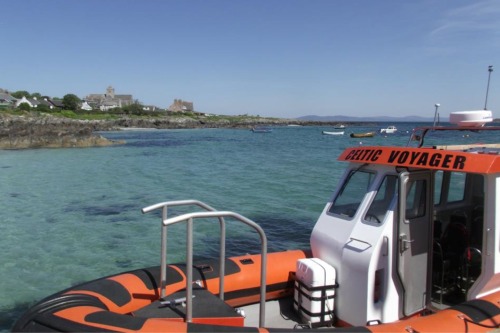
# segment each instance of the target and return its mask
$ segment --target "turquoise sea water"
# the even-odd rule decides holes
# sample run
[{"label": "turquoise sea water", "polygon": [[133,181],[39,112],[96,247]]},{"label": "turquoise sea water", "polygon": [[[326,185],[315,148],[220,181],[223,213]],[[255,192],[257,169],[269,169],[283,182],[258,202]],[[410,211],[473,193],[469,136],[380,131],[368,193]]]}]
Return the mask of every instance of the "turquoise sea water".
[{"label": "turquoise sea water", "polygon": [[[278,127],[271,133],[259,133],[238,129],[157,130],[108,132],[102,134],[108,138],[127,140],[125,145],[101,148],[0,151],[0,204],[1,209],[0,236],[2,247],[0,263],[0,331],[8,331],[16,319],[30,306],[44,297],[78,283],[123,271],[160,264],[160,219],[158,214],[141,214],[141,208],[166,200],[197,199],[218,209],[235,211],[259,223],[268,235],[269,251],[297,248],[308,248],[310,231],[342,174],[345,165],[336,158],[346,147],[361,145],[406,145],[408,138],[407,132],[418,124],[397,124],[399,134],[362,139],[350,139],[350,131],[361,132],[380,128],[347,128],[343,137],[322,135],[321,130],[332,130],[327,127]],[[229,256],[258,249],[258,236],[240,225],[229,223],[227,244]],[[200,258],[218,254],[218,236],[214,223],[203,222],[195,224],[195,255]],[[185,236],[184,226],[173,226],[169,231],[169,262],[183,260]],[[471,133],[465,136],[450,137],[440,133],[442,140],[448,143],[464,143],[483,142],[489,134]],[[179,207],[173,213],[187,212]]]}]

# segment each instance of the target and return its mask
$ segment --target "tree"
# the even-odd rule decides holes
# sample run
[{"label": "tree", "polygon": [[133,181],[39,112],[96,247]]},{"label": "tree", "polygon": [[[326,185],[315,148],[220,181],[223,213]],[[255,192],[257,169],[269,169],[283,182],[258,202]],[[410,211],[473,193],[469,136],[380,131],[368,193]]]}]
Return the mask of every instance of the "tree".
[{"label": "tree", "polygon": [[45,104],[39,104],[36,109],[37,111],[42,112],[50,112],[51,110],[49,106]]},{"label": "tree", "polygon": [[27,103],[21,103],[18,107],[18,109],[23,111],[27,111],[31,110],[31,108],[29,104]]},{"label": "tree", "polygon": [[134,104],[127,105],[123,107],[122,108],[123,112],[127,114],[140,114],[143,112],[143,108],[141,104],[137,103],[132,103]]},{"label": "tree", "polygon": [[65,108],[66,109],[76,111],[80,107],[81,101],[76,95],[72,94],[66,94],[63,98],[63,100],[62,101]]},{"label": "tree", "polygon": [[27,91],[17,91],[13,93],[10,95],[16,98],[21,99],[24,95],[24,97],[29,98],[31,97],[30,93]]}]

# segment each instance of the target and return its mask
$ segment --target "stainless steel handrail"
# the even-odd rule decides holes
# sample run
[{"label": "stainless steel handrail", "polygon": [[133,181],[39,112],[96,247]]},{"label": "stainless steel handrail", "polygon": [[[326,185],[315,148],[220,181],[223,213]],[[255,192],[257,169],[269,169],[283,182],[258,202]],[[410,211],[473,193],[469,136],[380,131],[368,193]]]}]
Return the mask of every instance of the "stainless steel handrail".
[{"label": "stainless steel handrail", "polygon": [[[167,268],[166,264],[167,260],[167,227],[163,222],[167,220],[167,215],[168,207],[175,206],[195,205],[209,211],[216,211],[216,209],[198,200],[179,200],[175,201],[171,201],[159,203],[143,208],[141,212],[146,213],[162,208],[162,221],[161,244],[161,259],[160,282],[160,297],[162,298],[166,296],[166,290]],[[225,222],[223,218],[219,218],[221,232],[220,249],[219,278],[220,279],[219,286],[219,298],[224,300],[224,291],[225,261]]]},{"label": "stainless steel handrail", "polygon": [[[214,211],[189,213],[181,215],[168,219],[166,217],[166,204],[173,205],[173,203],[184,204],[195,204],[204,208],[211,207],[198,201],[192,200],[176,201],[150,206],[143,209],[143,214],[159,208],[163,207],[162,227],[182,222],[187,221],[187,239],[186,250],[187,254],[186,263],[186,273],[187,277],[186,288],[186,322],[192,322],[192,286],[193,248],[192,250],[193,237],[192,233],[193,227],[193,220],[199,218],[219,218],[220,221],[224,217],[231,217],[248,225],[258,232],[261,240],[261,265],[260,296],[259,327],[265,326],[265,311],[266,289],[267,261],[267,239],[263,230],[259,225],[247,218],[239,214],[228,211]],[[165,247],[163,247],[163,235],[162,238],[162,251],[161,272],[166,271],[166,255],[163,258],[163,253],[166,253],[166,236],[165,239]],[[221,244],[224,243],[225,233],[221,236]],[[220,288],[220,294],[223,293],[224,288],[223,283]],[[220,257],[221,261],[225,261],[225,255],[222,257],[223,250]],[[223,280],[224,271],[220,277]]]}]

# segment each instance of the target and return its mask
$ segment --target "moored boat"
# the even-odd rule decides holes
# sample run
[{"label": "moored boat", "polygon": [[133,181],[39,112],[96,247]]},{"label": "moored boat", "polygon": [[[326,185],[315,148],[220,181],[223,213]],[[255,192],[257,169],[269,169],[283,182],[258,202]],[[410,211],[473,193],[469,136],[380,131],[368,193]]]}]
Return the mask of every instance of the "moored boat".
[{"label": "moored boat", "polygon": [[[266,233],[258,224],[237,213],[217,210],[207,204],[194,200],[164,202],[144,208],[143,213],[160,212],[162,249],[160,265],[117,274],[81,284],[52,295],[36,304],[17,321],[12,331],[128,331],[203,332],[281,332],[301,327],[310,332],[319,326],[323,332],[353,331],[374,332],[428,332],[432,331],[477,332],[494,330],[500,326],[500,209],[500,145],[479,144],[473,146],[423,146],[425,135],[435,131],[500,131],[500,127],[427,127],[415,129],[408,146],[367,146],[346,148],[339,158],[348,165],[336,189],[325,205],[312,231],[310,248],[268,253]],[[253,229],[261,241],[260,252],[225,258],[226,225],[230,223],[241,223]],[[202,220],[216,223],[221,236],[219,258],[193,261],[193,232],[197,221]],[[182,223],[186,225],[186,262],[167,265],[167,249],[177,248],[167,245],[167,227]],[[176,206],[195,206],[191,213],[168,216]]]},{"label": "moored boat", "polygon": [[272,132],[272,128],[266,127],[254,127],[253,129],[252,127],[252,132],[257,133],[268,133]]},{"label": "moored boat", "polygon": [[338,135],[336,136],[344,135],[344,131],[322,131],[322,134],[327,135]]},{"label": "moored boat", "polygon": [[382,134],[383,133],[388,134],[392,134],[396,132],[397,132],[397,128],[396,127],[391,125],[386,128],[384,128],[380,129],[380,133]]},{"label": "moored boat", "polygon": [[364,132],[360,133],[351,133],[350,136],[352,138],[362,138],[373,137],[375,136],[375,132]]}]

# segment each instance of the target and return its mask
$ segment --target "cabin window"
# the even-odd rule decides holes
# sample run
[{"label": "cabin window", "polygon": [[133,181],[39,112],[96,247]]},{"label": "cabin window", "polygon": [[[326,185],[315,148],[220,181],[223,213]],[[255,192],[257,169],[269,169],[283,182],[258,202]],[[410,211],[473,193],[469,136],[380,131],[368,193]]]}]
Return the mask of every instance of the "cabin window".
[{"label": "cabin window", "polygon": [[407,195],[406,200],[406,212],[405,219],[409,220],[424,216],[426,212],[426,190],[427,182],[424,180],[416,180],[409,183]]},{"label": "cabin window", "polygon": [[443,181],[443,171],[441,170],[439,170],[435,173],[434,178],[434,185],[435,183],[434,190],[434,205],[439,205],[441,202],[441,197]]},{"label": "cabin window", "polygon": [[363,171],[352,171],[342,187],[329,210],[329,213],[335,214],[345,218],[352,218],[356,213],[365,195],[369,189],[375,177],[374,173]]},{"label": "cabin window", "polygon": [[448,203],[454,202],[463,201],[465,197],[465,191],[466,175],[465,173],[455,172],[451,172],[450,177],[450,183],[448,197]]},{"label": "cabin window", "polygon": [[385,177],[378,190],[376,195],[367,212],[364,218],[365,221],[373,223],[378,224],[382,223],[391,203],[398,192],[398,177],[394,175],[390,175]]}]

